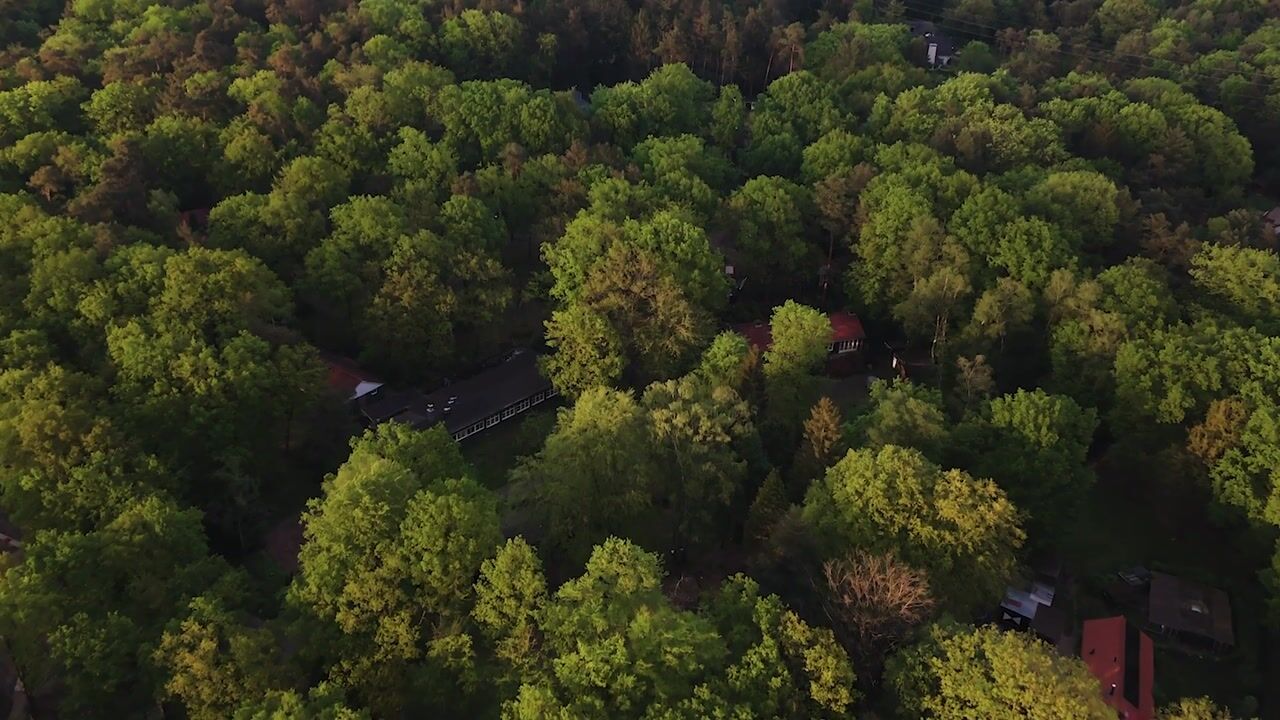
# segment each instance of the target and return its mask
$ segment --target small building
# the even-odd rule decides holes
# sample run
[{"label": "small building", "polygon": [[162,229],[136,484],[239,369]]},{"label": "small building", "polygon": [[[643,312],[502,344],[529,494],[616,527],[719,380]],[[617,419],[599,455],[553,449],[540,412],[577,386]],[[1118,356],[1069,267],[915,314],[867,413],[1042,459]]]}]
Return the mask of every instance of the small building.
[{"label": "small building", "polygon": [[946,68],[957,54],[956,44],[950,37],[938,29],[933,22],[922,20],[910,20],[907,24],[913,37],[920,40],[924,48],[926,62],[930,68]]},{"label": "small building", "polygon": [[1162,633],[1186,642],[1206,645],[1218,650],[1229,648],[1235,644],[1230,603],[1224,591],[1160,572],[1151,572],[1148,606],[1148,621]]},{"label": "small building", "polygon": [[1263,214],[1263,221],[1271,230],[1275,236],[1280,237],[1280,204]]},{"label": "small building", "polygon": [[341,395],[346,401],[355,401],[374,392],[383,386],[382,382],[362,369],[353,361],[347,358],[335,355],[322,353],[322,357],[328,367],[328,383],[330,387]]},{"label": "small building", "polygon": [[1065,597],[1069,593],[1058,589],[1064,578],[1060,566],[1053,562],[1038,570],[1030,583],[1020,587],[1009,587],[997,611],[996,623],[1005,629],[1029,632],[1056,648],[1060,653],[1069,654],[1074,651],[1075,639]]},{"label": "small building", "polygon": [[1086,620],[1083,627],[1081,657],[1091,672],[1099,681],[1104,700],[1117,711],[1118,717],[1128,720],[1153,720],[1155,713],[1153,694],[1154,678],[1154,648],[1150,637],[1128,622],[1124,616]]},{"label": "small building", "polygon": [[[828,362],[832,362],[858,352],[862,349],[866,339],[866,333],[860,319],[855,314],[841,311],[829,313],[828,318],[831,325],[832,332],[828,347]],[[772,343],[772,334],[770,324],[763,322],[735,325],[735,331],[746,338],[751,345],[761,351],[768,350]]]}]

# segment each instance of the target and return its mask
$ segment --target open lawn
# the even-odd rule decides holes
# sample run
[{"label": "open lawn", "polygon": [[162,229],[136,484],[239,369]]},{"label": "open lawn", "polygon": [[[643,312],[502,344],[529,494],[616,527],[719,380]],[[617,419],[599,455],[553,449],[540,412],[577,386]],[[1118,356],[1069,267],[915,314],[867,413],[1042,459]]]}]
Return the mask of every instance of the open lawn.
[{"label": "open lawn", "polygon": [[1151,502],[1130,478],[1114,476],[1103,461],[1098,482],[1062,550],[1067,568],[1078,578],[1078,620],[1124,613],[1140,626],[1145,622],[1146,606],[1125,608],[1106,600],[1101,589],[1116,571],[1138,565],[1219,587],[1229,593],[1237,647],[1219,657],[1189,653],[1162,637],[1152,636],[1156,643],[1155,694],[1159,706],[1180,697],[1205,695],[1231,707],[1238,717],[1253,717],[1258,711],[1257,702],[1267,695],[1267,706],[1276,704],[1263,667],[1269,638],[1260,621],[1263,613],[1263,591],[1256,574],[1266,561],[1265,554],[1241,551],[1256,544],[1235,531],[1216,527],[1208,522],[1205,505],[1171,512],[1164,501]]}]

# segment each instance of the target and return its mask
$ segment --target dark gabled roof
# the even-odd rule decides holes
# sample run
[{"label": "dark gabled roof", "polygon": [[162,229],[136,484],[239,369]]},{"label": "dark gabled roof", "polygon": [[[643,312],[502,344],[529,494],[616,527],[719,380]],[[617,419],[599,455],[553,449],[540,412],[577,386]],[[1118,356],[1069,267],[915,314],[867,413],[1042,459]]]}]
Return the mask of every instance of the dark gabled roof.
[{"label": "dark gabled roof", "polygon": [[421,425],[428,425],[443,422],[451,434],[485,419],[513,404],[550,389],[552,385],[542,374],[538,365],[538,354],[519,348],[514,351],[501,363],[467,379],[448,385],[424,396],[410,410],[422,416]]},{"label": "dark gabled roof", "polygon": [[927,43],[931,42],[938,44],[938,55],[954,55],[956,47],[954,40],[944,32],[938,29],[934,22],[923,20],[909,20],[907,24],[913,37],[919,37]]},{"label": "dark gabled roof", "polygon": [[412,391],[403,391],[385,386],[381,386],[375,390],[358,398],[356,402],[361,413],[371,424],[378,424],[395,419],[399,420],[401,415],[407,412],[410,408],[420,397],[420,393]]},{"label": "dark gabled roof", "polygon": [[1178,632],[1186,633],[1209,639],[1222,645],[1233,645],[1234,639],[1230,603],[1224,591],[1181,578],[1158,572],[1151,572],[1149,603],[1149,620],[1153,623]]},{"label": "dark gabled roof", "polygon": [[[371,391],[361,395],[355,399],[356,406],[369,423],[374,425],[393,420],[421,428],[443,423],[451,434],[484,420],[519,402],[551,389],[551,384],[541,373],[536,352],[518,348],[490,367],[468,378],[445,386],[429,393],[401,389],[379,384]],[[339,392],[356,382],[363,387],[373,380],[353,365],[349,368],[344,363],[330,363],[330,382]]]}]

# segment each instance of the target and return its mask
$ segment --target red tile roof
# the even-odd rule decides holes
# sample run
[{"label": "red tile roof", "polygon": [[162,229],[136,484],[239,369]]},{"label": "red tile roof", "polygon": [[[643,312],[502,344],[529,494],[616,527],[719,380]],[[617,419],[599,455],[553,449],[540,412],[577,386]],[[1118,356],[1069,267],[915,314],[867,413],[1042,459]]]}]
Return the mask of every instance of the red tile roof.
[{"label": "red tile roof", "polygon": [[[838,342],[865,339],[866,335],[860,319],[854,314],[846,312],[835,312],[827,314],[832,327],[832,337],[830,343]],[[761,350],[767,350],[772,344],[771,326],[767,323],[762,321],[751,323],[746,323],[735,326],[735,331],[744,336],[751,345]]]},{"label": "red tile roof", "polygon": [[832,342],[866,339],[866,334],[860,319],[854,314],[846,312],[836,312],[828,314],[832,327],[833,333]]},{"label": "red tile roof", "polygon": [[767,323],[763,322],[740,324],[734,327],[735,331],[744,336],[753,347],[763,350],[771,347],[772,341],[771,326]]},{"label": "red tile roof", "polygon": [[[1152,642],[1145,633],[1129,627],[1124,616],[1084,621],[1081,656],[1092,674],[1099,679],[1104,700],[1118,711],[1121,717],[1130,720],[1151,720],[1156,716],[1153,697],[1154,671],[1154,654]],[[1137,647],[1128,647],[1129,643],[1137,642]]]},{"label": "red tile roof", "polygon": [[329,386],[345,398],[351,398],[355,396],[358,387],[363,383],[380,383],[377,379],[360,368],[351,360],[338,356],[325,354],[323,358],[328,368],[327,381]]}]

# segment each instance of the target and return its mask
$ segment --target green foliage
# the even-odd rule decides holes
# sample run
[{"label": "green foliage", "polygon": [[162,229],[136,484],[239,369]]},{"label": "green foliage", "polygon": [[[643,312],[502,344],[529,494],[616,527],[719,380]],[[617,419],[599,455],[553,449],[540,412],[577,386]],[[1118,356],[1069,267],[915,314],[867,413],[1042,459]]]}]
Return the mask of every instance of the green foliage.
[{"label": "green foliage", "polygon": [[[1072,515],[1092,481],[1084,460],[1100,415],[1119,455],[1170,457],[1154,509],[1173,518],[1186,498],[1169,488],[1208,488],[1219,524],[1280,525],[1277,240],[1262,215],[1280,158],[1280,33],[1265,4],[1130,0],[1039,5],[959,0],[938,12],[1000,30],[1001,53],[971,41],[943,73],[928,68],[902,3],[564,1],[466,3],[311,0],[187,3],[33,0],[5,5],[0,80],[0,506],[26,539],[26,556],[0,579],[0,623],[35,704],[82,717],[145,715],[158,701],[191,718],[438,716],[714,718],[848,716],[860,696],[840,648],[742,577],[711,593],[697,581],[731,569],[736,531],[800,546],[808,534],[785,505],[852,444],[863,447],[812,485],[805,513],[829,548],[892,551],[936,576],[950,610],[989,606],[1021,540],[1019,504],[1035,545],[1050,544],[1069,519],[1087,536],[1093,520]],[[308,543],[282,615],[253,553],[297,508],[355,418],[325,386],[327,352],[353,358],[393,386],[424,388],[477,371],[476,360],[540,342],[554,349],[541,367],[570,403],[545,449],[518,464],[501,519],[543,542],[499,547],[497,499],[478,488],[445,433],[383,427],[362,439],[305,516]],[[818,400],[830,326],[822,312],[844,305],[865,316],[873,344],[901,335],[916,353],[927,346],[958,425],[950,425],[940,394],[907,384],[877,386],[843,438],[834,403]],[[907,715],[1002,717],[1025,667],[1056,677],[1039,659],[988,669],[982,656],[954,687],[941,681],[901,709]],[[564,597],[549,590],[613,533],[671,553],[681,576],[665,586],[654,560],[616,540]],[[756,317],[764,300],[777,306],[767,353],[720,329]],[[1012,652],[1003,641],[958,643],[955,657]],[[1088,72],[1071,71],[1071,51],[1094,44]],[[226,563],[251,566],[261,586],[249,591]],[[1237,682],[1252,685],[1251,650],[1242,644]],[[729,263],[747,280],[730,302]],[[995,377],[1018,392],[990,401]],[[1170,713],[1215,714],[1194,701]],[[829,270],[843,267],[845,288],[831,288]]]},{"label": "green foliage", "polygon": [[766,476],[750,506],[745,520],[743,533],[746,541],[752,543],[762,543],[770,537],[773,529],[790,508],[785,488],[778,470],[774,469]]},{"label": "green foliage", "polygon": [[805,501],[803,515],[828,556],[836,556],[851,548],[896,552],[905,562],[925,570],[945,606],[966,611],[997,599],[1014,571],[1017,551],[1024,539],[1017,511],[1000,488],[989,480],[977,479],[960,470],[942,470],[918,451],[889,445],[877,450],[852,450],[811,487]]},{"label": "green foliage", "polygon": [[737,332],[727,331],[719,333],[704,352],[697,371],[707,383],[714,387],[721,386],[730,387],[743,394],[750,375],[753,371],[757,360],[756,354],[744,337]]},{"label": "green foliage", "polygon": [[[684,65],[666,65],[656,69],[641,83],[624,83],[610,87],[599,87],[591,94],[592,122],[625,148],[629,148],[650,137],[701,133],[711,125],[711,101],[716,95],[714,85],[700,79]],[[719,129],[711,135],[719,142],[724,137],[731,139],[735,136],[732,95],[721,99],[728,104],[715,113]],[[741,113],[741,95],[737,101]]]},{"label": "green foliage", "polygon": [[965,464],[973,474],[992,478],[1004,489],[1015,504],[1030,515],[1032,536],[1059,535],[1069,527],[1093,482],[1093,474],[1086,464],[1088,451],[1098,424],[1097,413],[1092,409],[1081,408],[1069,397],[1050,395],[1038,389],[1031,392],[1020,390],[1016,393],[992,399],[985,414],[957,430],[959,452],[971,459]]},{"label": "green foliage", "polygon": [[233,717],[237,720],[288,720],[301,717],[312,718],[316,720],[367,720],[372,717],[368,711],[353,709],[346,704],[340,686],[330,683],[321,683],[304,695],[291,691],[272,691],[259,700],[245,704],[237,709]]},{"label": "green foliage", "polygon": [[443,23],[439,29],[439,46],[450,66],[458,69],[468,77],[489,77],[510,74],[521,47],[522,26],[518,18],[499,12],[485,12],[478,10],[465,10],[459,15]]},{"label": "green foliage", "polygon": [[1231,713],[1212,702],[1208,697],[1199,697],[1197,698],[1183,698],[1162,708],[1159,716],[1168,720],[1233,720]]},{"label": "green foliage", "polygon": [[790,300],[774,309],[770,324],[773,344],[764,352],[763,368],[766,377],[773,379],[818,372],[825,358],[832,331],[829,319],[818,311]]},{"label": "green foliage", "polygon": [[517,685],[525,678],[534,676],[543,661],[538,625],[548,600],[547,582],[533,548],[521,537],[506,541],[493,558],[484,561],[475,588],[476,599],[472,614],[482,633],[494,645],[494,656],[503,667],[511,669],[501,675],[505,683]]},{"label": "green foliage", "polygon": [[712,386],[695,376],[648,386],[641,401],[648,411],[651,437],[658,466],[666,469],[663,495],[676,514],[677,548],[688,544],[707,545],[731,525],[730,507],[741,504],[750,460],[759,460],[761,453],[749,407],[730,386]]},{"label": "green foliage", "polygon": [[931,626],[919,643],[900,652],[889,663],[888,682],[903,717],[950,718],[954,717],[1017,718],[1082,718],[1102,720],[1116,713],[1104,703],[1096,680],[1080,659],[1060,655],[1047,645],[1025,633],[1003,631],[993,627],[973,628],[951,624]]},{"label": "green foliage", "polygon": [[1280,259],[1275,252],[1245,248],[1208,244],[1192,258],[1191,275],[1197,287],[1205,293],[1210,304],[1221,308],[1229,315],[1243,324],[1251,325],[1264,332],[1275,333],[1280,327],[1277,323],[1280,316]]},{"label": "green foliage", "polygon": [[905,381],[889,381],[878,380],[871,386],[869,404],[862,414],[852,419],[847,431],[855,446],[865,446],[875,450],[892,445],[916,449],[931,459],[940,460],[951,447],[951,429],[943,407],[941,394],[937,390]]},{"label": "green foliage", "polygon": [[325,480],[323,497],[311,501],[303,518],[305,541],[299,556],[300,572],[289,589],[287,600],[309,632],[310,651],[322,659],[332,677],[359,693],[368,705],[382,711],[404,707],[413,677],[425,667],[465,675],[466,670],[442,658],[466,636],[460,622],[467,617],[472,584],[481,566],[500,542],[496,500],[472,480],[457,448],[441,427],[417,433],[392,422],[353,441],[351,456],[338,472]]},{"label": "green foliage", "polygon": [[0,578],[0,627],[15,655],[23,659],[24,680],[36,688],[57,679],[64,683],[63,706],[71,713],[95,714],[103,706],[138,714],[151,704],[159,676],[150,658],[167,621],[219,575],[226,566],[208,555],[198,510],[182,510],[167,498],[151,497],[133,502],[93,531],[49,531],[37,534],[24,546],[25,562],[6,568]]},{"label": "green foliage", "polygon": [[167,677],[164,687],[167,696],[180,702],[192,719],[225,718],[242,705],[264,695],[282,681],[276,638],[270,630],[246,626],[247,617],[237,617],[220,597],[204,595],[191,601],[187,615],[170,623],[156,649],[154,660],[164,670]]},{"label": "green foliage", "polygon": [[777,284],[775,272],[780,271],[786,276],[791,277],[801,274],[813,254],[813,247],[806,241],[804,218],[812,214],[812,199],[804,188],[784,179],[775,177],[758,177],[749,181],[728,199],[727,210],[736,224],[736,244],[744,259],[747,273],[758,278],[760,283],[770,287]]},{"label": "green foliage", "polygon": [[546,342],[555,351],[553,355],[542,359],[542,367],[558,392],[574,399],[592,388],[614,385],[621,376],[625,367],[621,337],[601,314],[583,305],[573,305],[567,309],[554,312],[546,327]]},{"label": "green foliage", "polygon": [[523,460],[513,473],[513,481],[527,483],[536,500],[538,511],[545,516],[549,545],[578,558],[585,557],[592,546],[610,535],[632,531],[648,506],[651,494],[660,481],[659,469],[651,453],[645,412],[631,394],[595,387],[584,392],[571,407],[558,412],[556,427],[539,453]]},{"label": "green foliage", "polygon": [[700,613],[676,609],[661,592],[662,571],[656,557],[627,542],[611,537],[593,551],[583,575],[564,584],[550,599],[543,614],[542,629],[550,659],[546,674],[526,682],[515,697],[503,704],[503,718],[561,717],[608,718],[738,716],[760,714],[781,718],[848,717],[857,695],[854,675],[847,658],[829,630],[811,628],[773,596],[762,595],[756,583],[740,575],[729,580]]}]

